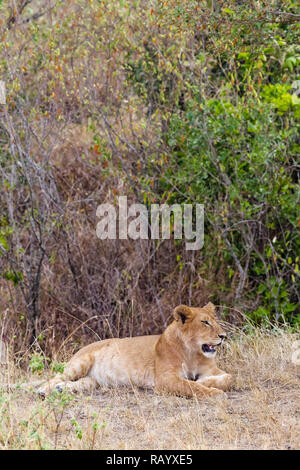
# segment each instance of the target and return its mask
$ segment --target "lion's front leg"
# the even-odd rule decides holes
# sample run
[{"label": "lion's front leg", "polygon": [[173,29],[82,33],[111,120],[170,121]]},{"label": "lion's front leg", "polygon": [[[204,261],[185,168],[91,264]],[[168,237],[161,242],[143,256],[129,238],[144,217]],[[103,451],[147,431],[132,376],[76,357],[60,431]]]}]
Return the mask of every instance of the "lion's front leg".
[{"label": "lion's front leg", "polygon": [[222,390],[212,387],[207,387],[206,384],[198,383],[197,382],[184,379],[175,374],[166,374],[156,379],[155,387],[156,391],[166,393],[170,393],[176,395],[190,397],[196,396],[200,398],[217,396],[223,394]]},{"label": "lion's front leg", "polygon": [[233,377],[229,374],[225,372],[220,370],[218,373],[212,375],[201,377],[197,380],[197,384],[198,383],[209,388],[211,387],[226,391],[230,388],[233,382]]}]

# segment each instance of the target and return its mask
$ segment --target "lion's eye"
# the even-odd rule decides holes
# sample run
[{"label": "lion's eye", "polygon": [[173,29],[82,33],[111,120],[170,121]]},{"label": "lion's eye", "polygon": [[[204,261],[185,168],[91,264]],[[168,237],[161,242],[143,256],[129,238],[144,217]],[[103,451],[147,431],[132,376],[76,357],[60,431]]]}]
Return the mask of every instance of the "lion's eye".
[{"label": "lion's eye", "polygon": [[210,323],[206,321],[203,321],[201,322],[208,326],[210,326]]}]

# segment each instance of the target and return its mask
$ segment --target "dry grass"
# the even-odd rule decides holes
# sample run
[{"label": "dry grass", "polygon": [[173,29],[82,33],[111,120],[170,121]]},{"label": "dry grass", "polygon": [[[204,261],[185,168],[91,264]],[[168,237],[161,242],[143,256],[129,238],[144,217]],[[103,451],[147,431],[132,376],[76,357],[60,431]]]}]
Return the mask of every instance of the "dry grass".
[{"label": "dry grass", "polygon": [[[215,401],[210,400],[204,401],[157,395],[152,391],[122,388],[116,389],[100,389],[92,396],[76,396],[71,399],[63,394],[51,400],[41,401],[35,392],[25,392],[21,390],[0,393],[0,448],[7,449],[17,448],[26,449],[52,448],[67,449],[280,449],[295,449],[300,447],[300,397],[299,390],[300,366],[292,363],[293,343],[299,336],[282,329],[271,332],[256,330],[250,335],[239,334],[232,338],[221,353],[220,364],[235,376],[234,389],[227,393],[227,398]],[[1,382],[12,383],[37,379],[28,374],[25,378],[23,372],[10,362],[2,372]]]}]

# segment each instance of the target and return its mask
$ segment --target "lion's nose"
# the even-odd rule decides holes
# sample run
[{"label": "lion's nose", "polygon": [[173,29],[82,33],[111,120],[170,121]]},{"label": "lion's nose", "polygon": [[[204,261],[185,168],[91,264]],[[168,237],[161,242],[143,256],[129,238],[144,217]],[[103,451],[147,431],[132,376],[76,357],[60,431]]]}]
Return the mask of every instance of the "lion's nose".
[{"label": "lion's nose", "polygon": [[225,332],[224,334],[220,334],[219,336],[222,340],[225,339],[226,335]]}]

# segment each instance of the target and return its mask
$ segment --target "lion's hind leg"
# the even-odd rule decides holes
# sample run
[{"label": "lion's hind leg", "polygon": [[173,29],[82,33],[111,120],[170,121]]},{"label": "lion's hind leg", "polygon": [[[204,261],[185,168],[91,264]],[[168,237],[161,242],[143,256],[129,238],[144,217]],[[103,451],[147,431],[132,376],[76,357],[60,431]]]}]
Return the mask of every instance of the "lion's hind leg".
[{"label": "lion's hind leg", "polygon": [[[90,379],[89,377],[86,377],[93,364],[93,357],[89,354],[85,354],[78,358],[72,358],[67,364],[63,373],[62,374],[58,374],[52,379],[38,389],[38,393],[43,397],[49,394],[53,390],[65,383],[71,383],[83,378]],[[89,379],[85,384],[90,384]]]},{"label": "lion's hind leg", "polygon": [[66,390],[72,393],[90,393],[98,387],[98,383],[97,382],[94,378],[90,377],[83,377],[75,381],[67,381],[61,382],[56,384],[55,389],[56,390],[62,393],[65,389]]}]

